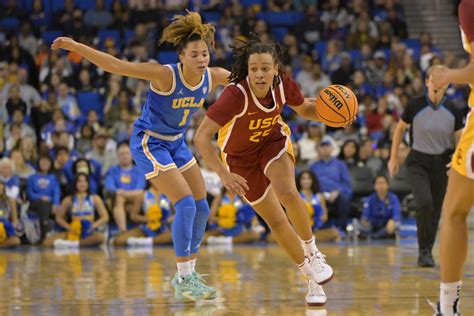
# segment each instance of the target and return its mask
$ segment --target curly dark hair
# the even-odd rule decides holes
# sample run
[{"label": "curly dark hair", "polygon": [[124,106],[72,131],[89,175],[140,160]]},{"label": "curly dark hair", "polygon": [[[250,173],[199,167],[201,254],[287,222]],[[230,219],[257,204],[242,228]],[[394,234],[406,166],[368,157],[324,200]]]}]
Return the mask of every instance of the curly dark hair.
[{"label": "curly dark hair", "polygon": [[205,41],[211,51],[214,47],[215,43],[214,39],[215,27],[209,23],[203,24],[199,13],[187,11],[187,15],[175,15],[171,24],[166,27],[159,42],[160,45],[164,43],[169,43],[176,47],[180,55],[189,42],[200,40]]},{"label": "curly dark hair", "polygon": [[248,59],[253,54],[258,54],[267,53],[271,55],[274,61],[278,66],[279,75],[281,74],[283,69],[282,59],[283,49],[278,43],[270,44],[263,43],[257,35],[251,33],[248,40],[237,39],[242,45],[232,46],[234,62],[232,66],[229,81],[232,83],[238,83],[247,77],[248,73]]}]

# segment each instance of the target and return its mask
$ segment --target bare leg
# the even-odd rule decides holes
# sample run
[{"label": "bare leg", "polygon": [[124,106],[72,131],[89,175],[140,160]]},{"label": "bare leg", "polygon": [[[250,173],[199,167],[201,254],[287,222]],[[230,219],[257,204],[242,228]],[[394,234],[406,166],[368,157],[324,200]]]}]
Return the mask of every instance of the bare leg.
[{"label": "bare leg", "polygon": [[103,243],[105,239],[105,237],[102,233],[96,232],[95,232],[91,234],[91,235],[84,239],[79,241],[79,245],[82,247],[89,246],[97,246]]},{"label": "bare leg", "polygon": [[449,176],[448,185],[444,201],[442,214],[443,218],[441,230],[440,253],[441,282],[453,282],[461,280],[465,261],[467,256],[467,216],[471,207],[474,205],[474,180],[470,179],[461,175],[452,169]]},{"label": "bare leg", "polygon": [[302,240],[310,240],[313,236],[310,225],[308,212],[305,204],[297,190],[294,176],[295,172],[294,165],[289,155],[285,153],[284,155],[270,164],[266,171],[266,175],[270,180],[275,193],[279,200],[286,210],[289,218]]},{"label": "bare leg", "polygon": [[63,232],[61,233],[55,234],[45,239],[42,244],[43,247],[53,247],[54,241],[58,239],[67,239],[67,232]]},{"label": "bare leg", "polygon": [[121,233],[122,232],[126,231],[126,221],[125,202],[126,202],[124,197],[120,196],[117,195],[115,199],[115,205],[113,211],[113,215],[119,229]]},{"label": "bare leg", "polygon": [[171,244],[172,242],[172,236],[171,231],[168,230],[158,235],[153,238],[153,244],[158,245]]},{"label": "bare leg", "polygon": [[123,246],[127,245],[127,242],[128,238],[133,237],[144,237],[145,235],[141,228],[135,228],[118,234],[114,239],[113,244],[116,246]]},{"label": "bare leg", "polygon": [[252,206],[256,211],[265,221],[269,226],[275,239],[278,243],[288,254],[297,265],[304,261],[304,252],[301,246],[300,241],[295,231],[289,222],[272,187],[270,189],[265,198],[259,203]]},{"label": "bare leg", "polygon": [[10,248],[15,247],[20,245],[21,243],[20,239],[16,236],[13,236],[8,238],[2,243],[0,243],[0,248]]}]

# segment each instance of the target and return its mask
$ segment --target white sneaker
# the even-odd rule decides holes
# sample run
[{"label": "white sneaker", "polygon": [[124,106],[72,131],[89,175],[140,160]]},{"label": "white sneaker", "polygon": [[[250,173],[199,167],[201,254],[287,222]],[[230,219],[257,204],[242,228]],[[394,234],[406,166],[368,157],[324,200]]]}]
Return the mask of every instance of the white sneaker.
[{"label": "white sneaker", "polygon": [[310,264],[313,269],[314,269],[315,275],[316,280],[319,285],[323,285],[329,282],[330,282],[333,277],[334,272],[331,266],[327,264],[325,258],[326,256],[319,251],[317,253],[310,257]]},{"label": "white sneaker", "polygon": [[308,293],[306,296],[306,301],[307,305],[312,306],[324,306],[327,301],[327,297],[322,287],[317,282],[317,281],[311,278],[306,279],[308,286]]},{"label": "white sneaker", "polygon": [[53,246],[56,248],[78,248],[79,246],[79,241],[75,241],[60,239],[58,239],[53,242]]},{"label": "white sneaker", "polygon": [[209,236],[207,240],[207,243],[210,245],[232,245],[233,241],[232,237],[231,236],[225,237],[227,236]]},{"label": "white sneaker", "polygon": [[148,238],[142,237],[129,237],[127,240],[127,245],[133,247],[152,247],[153,245],[153,238],[149,237]]}]

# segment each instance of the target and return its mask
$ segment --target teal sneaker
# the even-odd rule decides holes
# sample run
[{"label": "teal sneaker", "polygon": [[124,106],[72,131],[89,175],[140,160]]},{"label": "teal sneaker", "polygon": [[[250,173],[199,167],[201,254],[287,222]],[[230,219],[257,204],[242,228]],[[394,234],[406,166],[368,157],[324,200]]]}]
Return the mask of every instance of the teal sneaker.
[{"label": "teal sneaker", "polygon": [[[198,288],[202,293],[202,295],[203,299],[212,300],[216,298],[217,296],[217,290],[214,288],[206,285],[202,275],[196,272],[193,272],[190,276],[192,277],[193,283],[195,283]],[[171,284],[175,289],[175,298],[178,299],[183,299],[182,295],[177,294],[177,285],[181,285],[178,282],[178,272],[176,272],[171,282]]]},{"label": "teal sneaker", "polygon": [[195,302],[204,299],[208,298],[209,294],[202,289],[200,284],[197,280],[192,274],[187,276],[183,278],[181,282],[178,282],[178,278],[176,274],[171,283],[175,290],[175,299],[180,300],[186,299]]},{"label": "teal sneaker", "polygon": [[207,275],[200,274],[196,272],[193,272],[192,275],[196,280],[198,284],[199,284],[203,291],[204,292],[208,294],[206,299],[211,300],[217,298],[217,290],[213,287],[206,285],[203,277]]}]

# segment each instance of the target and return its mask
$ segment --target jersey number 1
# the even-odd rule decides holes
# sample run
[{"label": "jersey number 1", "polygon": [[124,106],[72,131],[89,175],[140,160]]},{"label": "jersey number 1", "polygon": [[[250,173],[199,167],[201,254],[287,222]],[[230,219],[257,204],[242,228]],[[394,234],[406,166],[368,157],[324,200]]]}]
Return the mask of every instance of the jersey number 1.
[{"label": "jersey number 1", "polygon": [[187,119],[190,112],[190,110],[188,109],[186,109],[185,108],[183,117],[180,123],[179,122],[179,126],[182,126],[186,124]]}]

